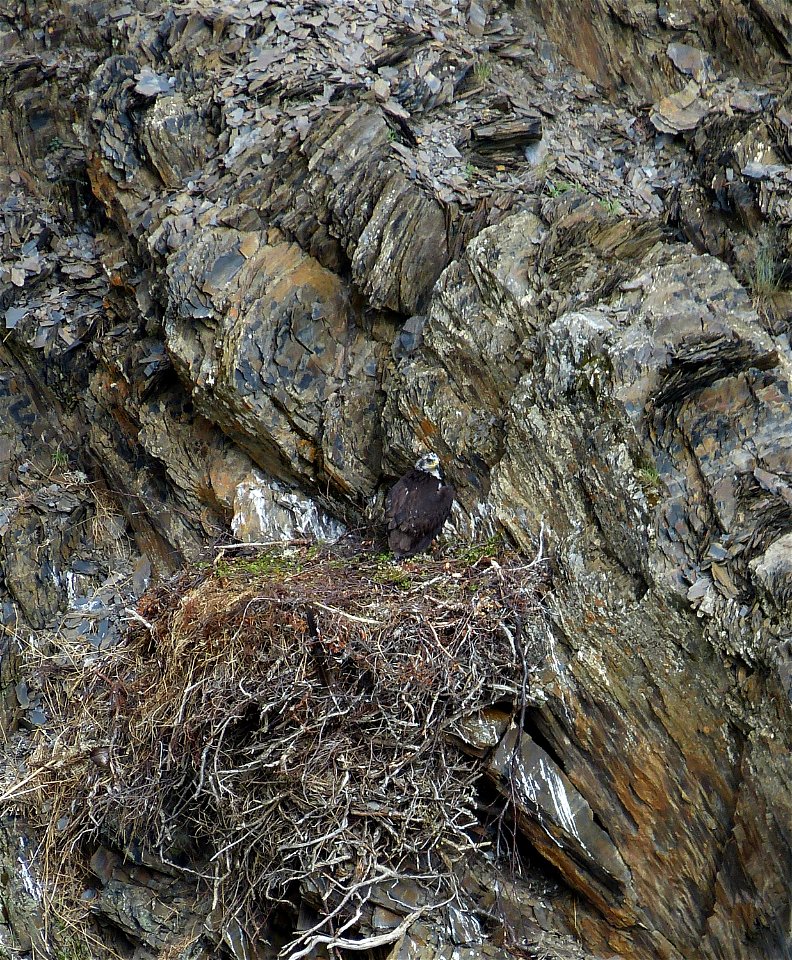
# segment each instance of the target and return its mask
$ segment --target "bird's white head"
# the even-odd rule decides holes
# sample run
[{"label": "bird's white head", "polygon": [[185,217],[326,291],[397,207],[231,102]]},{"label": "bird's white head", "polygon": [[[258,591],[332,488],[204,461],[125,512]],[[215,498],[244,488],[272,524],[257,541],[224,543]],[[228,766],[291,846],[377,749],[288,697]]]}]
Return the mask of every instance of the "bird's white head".
[{"label": "bird's white head", "polygon": [[419,458],[415,465],[417,469],[435,476],[437,479],[441,479],[440,466],[439,458],[436,453],[430,451]]}]

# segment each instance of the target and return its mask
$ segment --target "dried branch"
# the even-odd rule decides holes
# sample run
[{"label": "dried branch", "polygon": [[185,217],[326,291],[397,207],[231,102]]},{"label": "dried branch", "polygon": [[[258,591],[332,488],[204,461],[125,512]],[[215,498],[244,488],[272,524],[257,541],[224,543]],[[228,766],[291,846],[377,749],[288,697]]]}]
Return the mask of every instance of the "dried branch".
[{"label": "dried branch", "polygon": [[[318,946],[358,951],[394,943],[418,916],[457,896],[454,866],[480,842],[473,833],[477,761],[452,747],[449,734],[458,719],[509,699],[518,717],[526,702],[529,659],[545,641],[540,589],[544,565],[506,554],[477,561],[423,558],[398,565],[369,556],[345,557],[303,548],[245,558],[218,556],[212,574],[162,585],[142,599],[125,641],[97,657],[63,656],[44,683],[51,729],[59,729],[58,755],[72,758],[59,766],[57,783],[52,783],[53,744],[44,728],[32,771],[4,795],[32,814],[47,799],[46,860],[62,872],[72,862],[76,874],[98,838],[134,838],[171,864],[177,839],[188,837],[206,852],[204,862],[192,865],[226,915],[255,930],[271,904],[286,901],[297,888],[319,914],[319,921],[285,948],[290,960],[300,960]],[[409,880],[426,892],[426,903],[403,905],[404,920],[388,933],[352,938],[346,932],[366,928],[374,899],[395,904],[387,891]],[[105,765],[90,760],[97,746],[110,758]]]}]

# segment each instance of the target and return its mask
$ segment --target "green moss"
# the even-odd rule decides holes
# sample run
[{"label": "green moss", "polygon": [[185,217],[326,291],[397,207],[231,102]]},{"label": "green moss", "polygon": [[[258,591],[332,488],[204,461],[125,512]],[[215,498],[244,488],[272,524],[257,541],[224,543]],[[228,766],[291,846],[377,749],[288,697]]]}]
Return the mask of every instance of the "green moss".
[{"label": "green moss", "polygon": [[303,568],[305,561],[314,559],[305,552],[298,554],[279,549],[265,551],[253,557],[228,559],[224,558],[218,560],[216,564],[216,571],[220,577],[229,577],[265,576],[277,579],[300,572]]},{"label": "green moss", "polygon": [[375,568],[372,572],[372,578],[376,583],[393,585],[405,588],[412,586],[413,579],[409,571],[395,561],[392,554],[378,554],[374,559]]},{"label": "green moss", "polygon": [[486,540],[469,544],[457,552],[456,557],[459,561],[472,565],[483,558],[488,557],[495,557],[502,553],[504,546],[502,535],[496,534]]},{"label": "green moss", "polygon": [[411,587],[413,582],[409,572],[402,567],[395,565],[391,560],[391,566],[387,568],[378,569],[373,575],[372,579],[377,583],[394,585],[400,587],[407,588]]},{"label": "green moss", "polygon": [[93,953],[88,942],[77,934],[69,933],[57,937],[58,943],[55,948],[54,953],[55,960],[91,960]]}]

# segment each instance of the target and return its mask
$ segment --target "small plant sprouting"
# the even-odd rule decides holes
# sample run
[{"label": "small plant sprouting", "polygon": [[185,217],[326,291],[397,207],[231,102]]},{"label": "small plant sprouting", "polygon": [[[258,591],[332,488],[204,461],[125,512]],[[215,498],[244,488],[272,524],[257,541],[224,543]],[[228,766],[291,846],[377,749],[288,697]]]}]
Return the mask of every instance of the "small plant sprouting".
[{"label": "small plant sprouting", "polygon": [[655,463],[649,459],[644,459],[636,469],[635,474],[636,479],[642,490],[650,506],[654,506],[659,502],[663,484],[659,471]]},{"label": "small plant sprouting", "polygon": [[767,298],[779,291],[781,284],[781,274],[777,257],[778,249],[777,237],[772,229],[766,229],[757,241],[756,255],[749,277],[750,288],[755,300],[762,302]]},{"label": "small plant sprouting", "polygon": [[53,472],[60,470],[68,466],[69,460],[68,454],[58,445],[51,453],[51,459]]},{"label": "small plant sprouting", "polygon": [[470,180],[475,176],[477,172],[477,168],[471,161],[465,164],[463,171],[463,175],[466,180]]},{"label": "small plant sprouting", "polygon": [[553,182],[555,181],[548,180],[546,187],[547,192],[550,197],[555,198],[571,191],[579,192],[579,188],[576,184],[562,180]]},{"label": "small plant sprouting", "polygon": [[653,464],[648,464],[641,467],[636,470],[636,477],[641,486],[645,489],[657,489],[660,484],[660,475],[657,467]]},{"label": "small plant sprouting", "polygon": [[615,214],[620,214],[624,212],[624,209],[618,200],[611,198],[602,198],[597,201],[608,213]]},{"label": "small plant sprouting", "polygon": [[492,67],[490,63],[485,60],[480,59],[475,64],[473,70],[474,76],[477,81],[482,84],[489,80],[492,74]]}]

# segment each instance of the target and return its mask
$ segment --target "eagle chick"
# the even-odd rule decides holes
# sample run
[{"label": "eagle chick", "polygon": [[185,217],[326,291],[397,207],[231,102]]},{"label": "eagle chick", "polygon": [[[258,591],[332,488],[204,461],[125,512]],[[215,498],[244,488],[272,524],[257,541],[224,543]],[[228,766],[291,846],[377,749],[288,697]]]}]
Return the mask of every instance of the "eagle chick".
[{"label": "eagle chick", "polygon": [[388,493],[385,504],[385,517],[387,522],[389,547],[397,559],[411,556],[426,549],[442,529],[450,514],[455,495],[453,487],[444,481],[437,454],[430,452],[421,457],[414,467],[398,480]]}]

